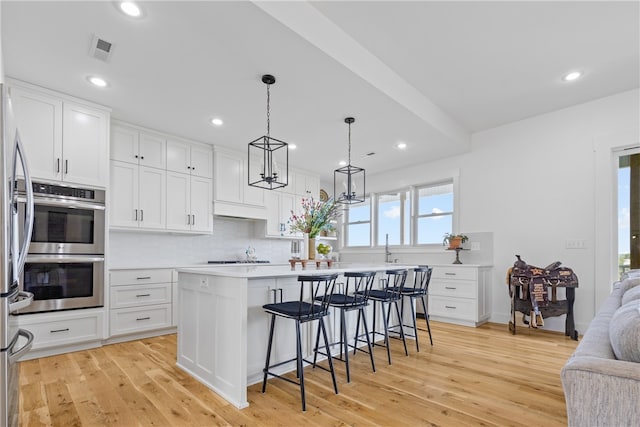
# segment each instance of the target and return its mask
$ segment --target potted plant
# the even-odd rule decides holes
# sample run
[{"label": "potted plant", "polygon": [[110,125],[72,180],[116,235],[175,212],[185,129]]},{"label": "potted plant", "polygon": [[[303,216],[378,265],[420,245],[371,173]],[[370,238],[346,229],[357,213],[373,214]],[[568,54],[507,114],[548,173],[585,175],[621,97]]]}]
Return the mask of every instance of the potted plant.
[{"label": "potted plant", "polygon": [[443,246],[448,243],[449,249],[453,249],[460,248],[462,244],[468,241],[468,236],[463,234],[445,233],[443,241]]}]

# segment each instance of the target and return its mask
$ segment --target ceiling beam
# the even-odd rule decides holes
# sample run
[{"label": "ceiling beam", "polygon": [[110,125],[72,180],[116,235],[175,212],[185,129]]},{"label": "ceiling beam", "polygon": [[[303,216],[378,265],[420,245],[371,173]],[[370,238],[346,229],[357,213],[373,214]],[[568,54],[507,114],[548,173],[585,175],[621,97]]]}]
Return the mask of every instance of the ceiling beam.
[{"label": "ceiling beam", "polygon": [[252,1],[256,6],[352,71],[354,73],[413,113],[444,136],[451,143],[467,149],[470,145],[470,132],[445,112],[339,27],[306,1]]}]

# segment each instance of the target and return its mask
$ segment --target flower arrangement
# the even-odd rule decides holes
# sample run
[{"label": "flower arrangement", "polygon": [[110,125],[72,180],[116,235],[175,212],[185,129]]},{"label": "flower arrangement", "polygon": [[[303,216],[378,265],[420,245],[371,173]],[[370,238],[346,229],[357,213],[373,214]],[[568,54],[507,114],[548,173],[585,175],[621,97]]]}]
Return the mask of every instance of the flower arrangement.
[{"label": "flower arrangement", "polygon": [[335,230],[334,221],[338,218],[339,214],[338,205],[333,198],[329,198],[326,202],[316,201],[312,198],[303,198],[301,213],[297,214],[291,210],[291,217],[289,221],[291,232],[299,232],[308,233],[310,238],[314,238],[322,231],[331,231]]}]

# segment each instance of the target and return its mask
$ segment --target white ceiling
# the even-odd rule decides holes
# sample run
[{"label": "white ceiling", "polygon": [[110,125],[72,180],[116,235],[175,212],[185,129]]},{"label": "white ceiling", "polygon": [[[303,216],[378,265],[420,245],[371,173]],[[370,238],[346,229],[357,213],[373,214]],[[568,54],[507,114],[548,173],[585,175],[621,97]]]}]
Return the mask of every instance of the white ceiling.
[{"label": "white ceiling", "polygon": [[[330,182],[338,161],[347,157],[347,115],[357,118],[352,127],[352,164],[366,168],[368,175],[468,151],[471,133],[620,92],[640,87],[640,2],[589,1],[489,2],[374,1],[278,2],[161,1],[141,3],[145,16],[137,20],[120,14],[114,2],[15,2],[2,0],[2,45],[6,75],[112,107],[112,117],[192,139],[246,151],[246,144],[266,132],[266,88],[259,78],[267,72],[276,76],[277,82],[271,89],[271,136],[299,146],[290,156],[291,166],[313,170]],[[107,64],[88,55],[93,34],[114,43],[111,60]],[[92,88],[86,79],[90,74],[104,77],[111,85],[105,89]],[[569,84],[561,81],[562,74],[575,69],[583,70],[584,78]],[[216,115],[226,122],[217,129],[208,122]],[[393,146],[403,140],[410,146],[404,153]]]}]

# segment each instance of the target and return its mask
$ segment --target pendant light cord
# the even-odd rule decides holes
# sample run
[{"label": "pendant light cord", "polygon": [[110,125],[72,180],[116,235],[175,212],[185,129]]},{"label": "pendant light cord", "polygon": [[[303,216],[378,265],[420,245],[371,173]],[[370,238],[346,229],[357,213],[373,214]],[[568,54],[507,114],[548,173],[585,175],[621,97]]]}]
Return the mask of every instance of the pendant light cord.
[{"label": "pendant light cord", "polygon": [[270,89],[270,84],[267,84],[267,137],[270,137]]},{"label": "pendant light cord", "polygon": [[348,165],[351,166],[351,127],[351,123],[348,123]]}]

